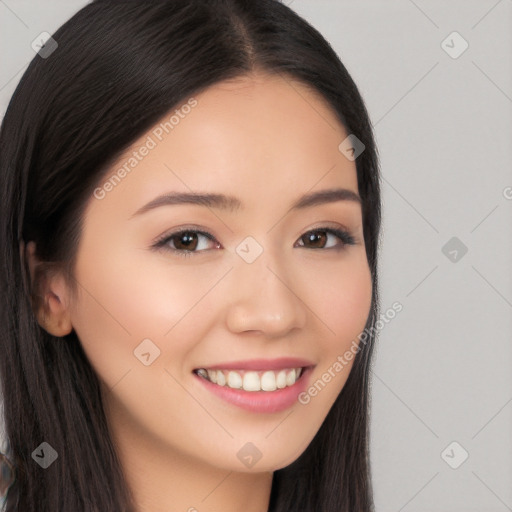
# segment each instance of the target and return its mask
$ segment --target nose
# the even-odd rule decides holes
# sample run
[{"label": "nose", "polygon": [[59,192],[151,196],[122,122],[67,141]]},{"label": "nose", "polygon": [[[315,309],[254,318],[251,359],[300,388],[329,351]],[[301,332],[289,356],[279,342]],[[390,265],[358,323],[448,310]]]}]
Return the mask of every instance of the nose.
[{"label": "nose", "polygon": [[307,281],[294,273],[292,269],[286,268],[278,258],[272,256],[269,251],[264,251],[258,259],[250,264],[240,260],[236,262],[235,267],[231,273],[231,287],[229,291],[229,307],[226,320],[228,329],[235,333],[240,333],[246,331],[258,331],[269,337],[282,337],[294,329],[302,329],[306,322],[307,307],[305,303],[305,292],[303,283]]}]

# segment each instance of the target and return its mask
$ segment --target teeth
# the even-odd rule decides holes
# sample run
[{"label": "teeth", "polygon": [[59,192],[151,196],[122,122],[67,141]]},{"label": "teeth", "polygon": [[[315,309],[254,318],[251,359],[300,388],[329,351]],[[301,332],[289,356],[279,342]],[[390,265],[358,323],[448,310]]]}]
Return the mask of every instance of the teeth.
[{"label": "teeth", "polygon": [[201,368],[195,373],[220,386],[226,386],[235,389],[242,389],[246,391],[272,391],[291,386],[296,382],[302,373],[302,368],[296,368],[280,370],[277,373],[271,370],[259,372],[255,371],[214,370]]},{"label": "teeth", "polygon": [[285,370],[281,370],[277,375],[276,382],[277,388],[281,389],[285,387],[286,387],[286,372]]},{"label": "teeth", "polygon": [[[262,390],[267,391],[274,391],[276,388],[276,376],[274,371],[266,371],[261,377],[260,382]],[[292,385],[295,381],[295,370],[291,370],[294,372],[294,376],[293,381],[290,385]]]},{"label": "teeth", "polygon": [[225,376],[223,372],[213,370],[215,371],[213,371],[216,375],[216,384],[222,386],[226,385],[226,380]]},{"label": "teeth", "polygon": [[230,371],[228,374],[227,385],[231,388],[238,389],[242,388],[242,378],[240,374],[238,372],[234,371]]},{"label": "teeth", "polygon": [[203,370],[202,368],[197,371],[198,375],[199,375],[205,378],[208,378],[208,373],[204,368]]},{"label": "teeth", "polygon": [[290,386],[294,384],[296,380],[296,371],[297,370],[293,369],[288,373],[286,375],[286,383],[289,387]]},{"label": "teeth", "polygon": [[253,371],[248,371],[250,372],[245,373],[243,379],[243,389],[246,391],[260,391],[260,378],[257,372]]}]

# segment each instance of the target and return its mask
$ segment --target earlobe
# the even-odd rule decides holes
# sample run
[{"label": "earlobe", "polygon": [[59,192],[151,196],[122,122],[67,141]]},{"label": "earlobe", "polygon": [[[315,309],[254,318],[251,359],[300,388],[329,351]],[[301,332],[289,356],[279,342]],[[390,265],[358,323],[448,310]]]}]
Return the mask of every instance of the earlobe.
[{"label": "earlobe", "polygon": [[27,259],[30,275],[32,302],[34,313],[40,326],[49,333],[55,336],[62,337],[70,333],[73,328],[69,311],[68,291],[66,282],[62,274],[47,266],[44,262],[40,262],[37,257],[35,251],[36,247],[34,242],[30,241],[24,250],[24,245],[20,245]]}]

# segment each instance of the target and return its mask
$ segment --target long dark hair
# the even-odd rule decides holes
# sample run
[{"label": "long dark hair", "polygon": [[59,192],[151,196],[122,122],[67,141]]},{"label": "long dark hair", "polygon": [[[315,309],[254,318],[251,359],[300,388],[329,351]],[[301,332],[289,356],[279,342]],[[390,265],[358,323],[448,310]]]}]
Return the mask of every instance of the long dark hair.
[{"label": "long dark hair", "polygon": [[[373,506],[369,459],[369,377],[378,309],[377,264],[381,211],[378,157],[368,113],[354,82],[327,41],[302,18],[277,0],[95,0],[77,13],[52,35],[59,47],[49,55],[36,55],[26,70],[10,102],[0,131],[0,286],[0,369],[8,450],[6,454],[13,466],[15,478],[6,496],[6,512],[55,511],[134,511],[134,505],[106,423],[98,379],[74,331],[62,338],[49,335],[36,321],[33,305],[37,295],[32,288],[26,262],[20,250],[20,242],[35,241],[39,260],[65,268],[72,276],[85,204],[107,169],[125,149],[179,103],[217,82],[261,70],[297,80],[319,92],[337,115],[348,134],[354,134],[366,147],[356,160],[358,185],[363,207],[363,226],[367,257],[373,280],[372,306],[366,325],[369,335],[356,356],[349,378],[313,441],[296,461],[274,473],[269,512],[370,512]],[[32,452],[45,440],[58,452],[58,462],[43,471],[32,459]]]}]

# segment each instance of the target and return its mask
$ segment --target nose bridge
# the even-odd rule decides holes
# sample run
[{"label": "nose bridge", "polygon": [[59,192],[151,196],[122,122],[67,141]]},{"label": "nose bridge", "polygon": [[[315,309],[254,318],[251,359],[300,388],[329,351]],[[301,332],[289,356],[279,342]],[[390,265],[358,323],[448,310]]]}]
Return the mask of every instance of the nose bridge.
[{"label": "nose bridge", "polygon": [[259,255],[252,261],[246,255],[258,250],[253,241],[248,240],[246,246],[242,242],[237,249],[238,256],[232,273],[233,285],[230,291],[232,298],[227,318],[228,327],[236,332],[247,330],[263,331],[268,335],[282,335],[291,329],[303,327],[306,319],[305,306],[294,289],[292,271],[287,265],[283,255],[276,251],[261,247]]}]

